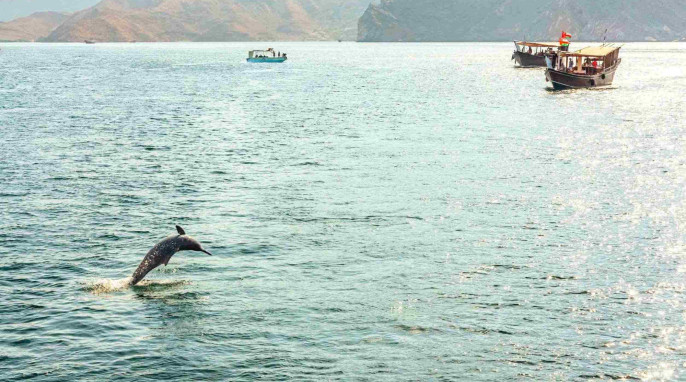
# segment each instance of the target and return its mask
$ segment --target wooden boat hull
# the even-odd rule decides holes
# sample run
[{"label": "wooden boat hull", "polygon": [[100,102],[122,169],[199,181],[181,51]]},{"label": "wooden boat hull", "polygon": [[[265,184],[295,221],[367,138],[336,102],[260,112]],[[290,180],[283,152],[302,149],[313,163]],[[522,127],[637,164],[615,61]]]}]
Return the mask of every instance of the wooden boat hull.
[{"label": "wooden boat hull", "polygon": [[280,63],[284,62],[288,59],[284,57],[264,57],[262,58],[249,58],[248,57],[247,62],[256,63]]},{"label": "wooden boat hull", "polygon": [[546,67],[545,56],[541,56],[533,55],[526,53],[517,51],[513,53],[513,58],[518,65],[522,67]]},{"label": "wooden boat hull", "polygon": [[548,68],[545,70],[546,80],[551,82],[555,90],[590,88],[605,86],[608,86],[612,84],[616,70],[622,60],[620,59],[613,67],[609,68],[603,72],[595,75],[584,75],[564,72]]}]

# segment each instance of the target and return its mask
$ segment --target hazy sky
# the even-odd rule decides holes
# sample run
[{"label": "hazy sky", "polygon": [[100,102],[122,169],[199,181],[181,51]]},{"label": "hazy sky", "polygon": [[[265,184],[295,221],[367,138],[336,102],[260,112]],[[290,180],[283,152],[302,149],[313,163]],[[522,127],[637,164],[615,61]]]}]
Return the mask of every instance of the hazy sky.
[{"label": "hazy sky", "polygon": [[99,2],[101,0],[0,0],[0,21],[6,21],[25,16],[38,11],[63,11],[72,12],[86,8]]}]

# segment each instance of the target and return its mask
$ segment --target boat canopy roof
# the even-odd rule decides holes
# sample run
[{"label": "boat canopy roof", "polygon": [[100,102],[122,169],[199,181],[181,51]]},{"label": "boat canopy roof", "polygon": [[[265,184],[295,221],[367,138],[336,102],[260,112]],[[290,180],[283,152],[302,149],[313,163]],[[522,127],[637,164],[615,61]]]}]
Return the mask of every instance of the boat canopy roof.
[{"label": "boat canopy roof", "polygon": [[619,50],[622,46],[604,45],[603,46],[593,47],[587,47],[574,52],[560,52],[561,56],[589,57],[604,57],[609,55]]},{"label": "boat canopy roof", "polygon": [[531,42],[519,41],[515,41],[515,44],[518,45],[530,47],[534,47],[553,48],[557,48],[561,46],[557,43],[549,43]]},{"label": "boat canopy roof", "polygon": [[274,49],[272,48],[268,48],[270,49],[262,50],[251,50],[250,52],[260,53],[263,52],[274,52]]}]

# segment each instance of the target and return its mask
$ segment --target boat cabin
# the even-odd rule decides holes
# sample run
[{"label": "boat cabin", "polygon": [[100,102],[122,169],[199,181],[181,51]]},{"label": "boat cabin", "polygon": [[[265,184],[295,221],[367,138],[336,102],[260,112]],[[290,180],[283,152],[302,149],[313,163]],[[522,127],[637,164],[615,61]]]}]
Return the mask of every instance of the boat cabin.
[{"label": "boat cabin", "polygon": [[257,50],[249,51],[249,58],[264,58],[268,57],[272,58],[286,56],[286,54],[285,53],[277,52],[271,48],[267,50]]},{"label": "boat cabin", "polygon": [[525,53],[531,55],[542,56],[546,53],[552,52],[558,49],[561,45],[554,43],[539,43],[535,42],[515,41],[515,52]]},{"label": "boat cabin", "polygon": [[589,47],[573,52],[560,52],[555,55],[549,55],[547,58],[547,66],[552,69],[562,72],[584,75],[595,75],[615,66],[619,60],[619,51],[621,47],[610,45],[604,45],[597,47]]}]

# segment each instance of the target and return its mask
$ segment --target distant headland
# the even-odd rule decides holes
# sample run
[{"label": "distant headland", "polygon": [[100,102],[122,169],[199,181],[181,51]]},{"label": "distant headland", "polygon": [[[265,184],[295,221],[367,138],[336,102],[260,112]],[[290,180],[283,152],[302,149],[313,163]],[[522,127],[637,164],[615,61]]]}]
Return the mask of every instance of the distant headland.
[{"label": "distant headland", "polygon": [[549,41],[562,30],[572,32],[577,41],[601,41],[606,38],[610,41],[670,41],[686,39],[686,3],[682,0],[664,0],[659,2],[623,0],[532,0],[522,1],[500,0],[383,0],[378,4],[371,4],[359,21],[357,41],[379,42],[503,41],[518,39],[533,41]]}]

